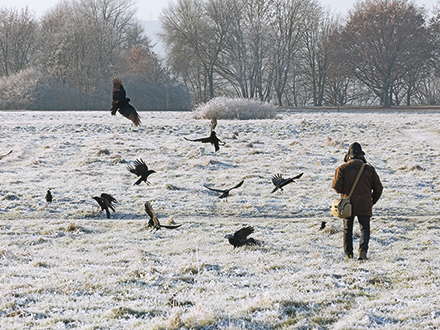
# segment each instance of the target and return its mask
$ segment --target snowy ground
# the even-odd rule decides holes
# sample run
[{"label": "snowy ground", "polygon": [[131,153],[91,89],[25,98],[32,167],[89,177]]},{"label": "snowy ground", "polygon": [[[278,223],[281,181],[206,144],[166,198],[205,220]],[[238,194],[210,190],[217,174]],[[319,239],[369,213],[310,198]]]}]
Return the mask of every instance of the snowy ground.
[{"label": "snowy ground", "polygon": [[[237,121],[219,121],[216,132],[227,144],[215,153],[212,146],[184,140],[209,135],[209,121],[192,119],[190,113],[141,113],[143,125],[138,129],[122,116],[111,117],[109,112],[0,112],[0,155],[15,150],[0,161],[0,329],[305,329],[438,329],[440,325],[440,260],[438,250],[440,235],[440,112],[378,112],[355,113],[316,112],[284,113],[276,120]],[[369,161],[377,170],[384,185],[384,194],[375,208],[368,262],[344,261],[340,221],[329,216],[328,207],[336,195],[330,187],[335,168],[340,165],[350,142],[361,142]],[[223,237],[247,224],[255,227],[254,238],[262,242],[262,246],[234,250]],[[145,226],[147,220],[143,205],[148,199],[164,224],[171,217],[183,226],[176,230],[149,231]],[[125,168],[141,157],[156,172],[149,177],[150,185],[133,186],[137,178]],[[91,196],[110,192],[118,201],[111,220],[107,220]],[[276,173],[293,176],[302,172],[304,176],[280,192],[272,193],[271,176]],[[203,184],[218,188],[234,186],[243,179],[243,186],[233,191],[226,202],[204,188]],[[48,205],[43,198],[48,188],[52,190],[54,202]],[[328,222],[325,231],[317,230],[323,220]],[[356,245],[359,233],[356,223]]]}]

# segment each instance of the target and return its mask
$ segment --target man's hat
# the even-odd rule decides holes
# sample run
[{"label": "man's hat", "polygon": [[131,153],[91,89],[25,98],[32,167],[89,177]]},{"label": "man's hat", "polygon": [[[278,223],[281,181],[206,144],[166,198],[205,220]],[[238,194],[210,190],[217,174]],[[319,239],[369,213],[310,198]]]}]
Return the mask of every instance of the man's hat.
[{"label": "man's hat", "polygon": [[352,156],[355,155],[365,155],[365,154],[362,150],[362,148],[360,144],[356,142],[355,142],[351,144],[348,151],[348,154]]}]

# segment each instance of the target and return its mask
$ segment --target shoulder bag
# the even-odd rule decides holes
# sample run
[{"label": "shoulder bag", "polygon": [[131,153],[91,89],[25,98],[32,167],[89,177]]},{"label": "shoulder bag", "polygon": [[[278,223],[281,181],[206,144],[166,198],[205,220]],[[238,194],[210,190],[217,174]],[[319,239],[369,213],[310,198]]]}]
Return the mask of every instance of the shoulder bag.
[{"label": "shoulder bag", "polygon": [[352,214],[352,206],[350,202],[350,199],[359,180],[365,166],[364,162],[361,167],[349,194],[346,198],[341,198],[335,199],[330,207],[330,211],[333,216],[340,218],[347,218],[351,216]]}]

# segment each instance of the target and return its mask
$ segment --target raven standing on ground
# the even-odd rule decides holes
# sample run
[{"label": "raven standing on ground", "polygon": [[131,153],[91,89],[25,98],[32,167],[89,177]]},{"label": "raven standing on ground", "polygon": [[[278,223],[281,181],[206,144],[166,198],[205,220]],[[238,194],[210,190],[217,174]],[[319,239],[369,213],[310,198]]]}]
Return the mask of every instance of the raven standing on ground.
[{"label": "raven standing on ground", "polygon": [[300,174],[292,178],[284,179],[281,174],[275,174],[272,178],[272,182],[275,186],[276,187],[272,190],[272,194],[273,193],[279,189],[282,191],[283,191],[283,187],[288,184],[299,178],[304,174],[302,173],[300,173]]},{"label": "raven standing on ground", "polygon": [[207,143],[211,143],[214,147],[216,152],[217,151],[219,150],[219,143],[225,144],[220,140],[219,140],[216,134],[215,130],[214,130],[217,124],[217,119],[215,118],[214,117],[211,121],[211,132],[209,137],[202,138],[196,139],[189,139],[185,137],[183,138],[188,141]]},{"label": "raven standing on ground", "polygon": [[148,214],[150,218],[148,222],[148,227],[151,227],[152,229],[156,229],[156,231],[162,228],[173,229],[177,228],[181,226],[181,224],[175,225],[161,225],[156,214],[153,209],[151,203],[147,201],[144,206],[145,206],[145,210],[147,214]]},{"label": "raven standing on ground", "polygon": [[107,218],[110,219],[110,213],[109,209],[111,209],[114,213],[115,211],[115,209],[112,203],[117,203],[116,199],[112,196],[108,194],[104,193],[102,193],[99,197],[97,196],[91,197],[97,201],[101,208],[101,211],[106,211]]},{"label": "raven standing on ground", "polygon": [[235,186],[231,188],[224,190],[216,189],[208,187],[205,183],[204,186],[204,187],[212,191],[219,192],[222,194],[218,197],[221,198],[225,198],[229,196],[229,192],[233,189],[239,188],[244,182],[244,180],[243,180]]},{"label": "raven standing on ground", "polygon": [[136,125],[134,126],[140,126],[141,122],[139,115],[133,106],[129,103],[130,99],[126,97],[126,92],[122,84],[122,80],[116,77],[113,81],[112,105],[111,112],[112,115],[116,115],[117,110],[120,114],[129,119]]},{"label": "raven standing on ground", "polygon": [[53,201],[53,197],[50,191],[51,190],[47,190],[47,192],[45,196],[46,201],[49,203],[51,203]]},{"label": "raven standing on ground", "polygon": [[228,240],[230,244],[234,246],[234,248],[240,247],[246,245],[258,245],[258,243],[252,238],[247,238],[248,236],[254,232],[254,228],[251,226],[247,226],[235,232],[233,235],[229,234],[224,237],[228,239]]},{"label": "raven standing on ground", "polygon": [[127,168],[131,173],[135,174],[139,177],[140,177],[134,184],[134,185],[138,185],[143,181],[148,185],[150,185],[150,183],[147,179],[150,174],[155,173],[157,173],[153,170],[149,170],[148,167],[145,162],[141,159],[137,159],[134,164],[134,166],[128,165]]}]

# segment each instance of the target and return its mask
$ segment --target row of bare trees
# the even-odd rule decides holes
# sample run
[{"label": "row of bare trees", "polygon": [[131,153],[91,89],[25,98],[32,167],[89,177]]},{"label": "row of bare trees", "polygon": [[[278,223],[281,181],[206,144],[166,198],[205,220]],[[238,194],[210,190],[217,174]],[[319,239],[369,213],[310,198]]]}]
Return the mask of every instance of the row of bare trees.
[{"label": "row of bare trees", "polygon": [[108,109],[111,103],[112,78],[119,76],[123,79],[127,89],[131,86],[130,94],[137,109],[186,109],[190,107],[190,97],[184,86],[174,79],[156,54],[151,51],[151,41],[146,37],[141,25],[135,18],[134,2],[130,0],[73,0],[60,2],[39,20],[26,8],[21,10],[4,8],[0,8],[0,89],[4,92],[0,96],[0,108],[75,109]]},{"label": "row of bare trees", "polygon": [[344,19],[322,8],[318,0],[178,0],[171,2],[161,15],[163,31],[161,37],[167,47],[166,64],[151,50],[151,41],[147,38],[140,23],[134,18],[135,12],[132,0],[63,0],[38,20],[26,9],[0,9],[0,108],[75,109],[108,108],[111,80],[115,75],[123,78],[133,100],[140,100],[135,106],[140,109],[188,109],[190,105],[208,101],[217,96],[231,96],[257,99],[287,106],[359,105],[440,104],[440,13],[436,13],[429,19],[426,10],[407,0],[359,0]]},{"label": "row of bare trees", "polygon": [[396,104],[432,104],[440,102],[439,77],[437,66],[440,55],[440,14],[428,20],[427,12],[413,2],[405,0],[360,0],[344,20],[328,12],[315,0],[178,0],[163,11],[161,18],[164,31],[162,37],[169,50],[168,57],[170,67],[175,74],[181,77],[193,95],[196,103],[207,101],[215,96],[224,95],[252,98],[274,102],[280,105],[296,106],[311,105],[317,106],[342,104],[363,105],[381,104],[386,107]]}]

